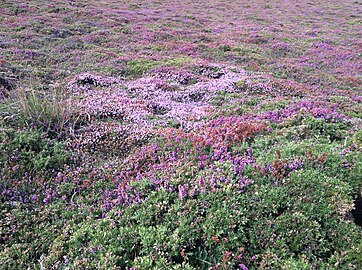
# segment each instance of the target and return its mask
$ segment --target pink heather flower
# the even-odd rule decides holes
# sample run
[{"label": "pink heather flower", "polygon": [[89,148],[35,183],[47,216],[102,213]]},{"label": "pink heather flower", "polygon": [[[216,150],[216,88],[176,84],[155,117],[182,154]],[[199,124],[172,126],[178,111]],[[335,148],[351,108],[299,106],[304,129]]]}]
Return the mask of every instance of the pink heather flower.
[{"label": "pink heather flower", "polygon": [[239,267],[243,270],[248,270],[248,268],[243,264],[239,264]]},{"label": "pink heather flower", "polygon": [[181,200],[188,196],[189,195],[188,192],[189,188],[188,184],[183,184],[185,185],[179,185],[178,187],[179,193],[179,197]]},{"label": "pink heather flower", "polygon": [[231,251],[227,251],[226,253],[225,251],[225,257],[229,258],[232,254],[232,252]]}]

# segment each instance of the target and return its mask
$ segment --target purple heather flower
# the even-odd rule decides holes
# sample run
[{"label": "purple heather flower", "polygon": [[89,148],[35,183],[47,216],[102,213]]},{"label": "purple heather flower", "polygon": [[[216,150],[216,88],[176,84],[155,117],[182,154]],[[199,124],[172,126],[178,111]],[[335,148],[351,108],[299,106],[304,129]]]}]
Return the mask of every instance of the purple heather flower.
[{"label": "purple heather flower", "polygon": [[43,201],[45,204],[49,204],[50,202],[50,197],[45,197],[47,198],[43,199]]},{"label": "purple heather flower", "polygon": [[93,246],[92,246],[89,248],[91,253],[95,253],[96,252],[96,248]]},{"label": "purple heather flower", "polygon": [[297,170],[303,167],[304,163],[303,161],[299,160],[293,160],[295,161],[287,165],[290,170],[293,171]]},{"label": "purple heather flower", "polygon": [[344,149],[340,154],[341,156],[345,156],[347,154],[351,152],[352,151],[348,148],[346,149]]},{"label": "purple heather flower", "polygon": [[344,167],[347,169],[350,169],[351,168],[351,164],[349,163],[344,163]]}]

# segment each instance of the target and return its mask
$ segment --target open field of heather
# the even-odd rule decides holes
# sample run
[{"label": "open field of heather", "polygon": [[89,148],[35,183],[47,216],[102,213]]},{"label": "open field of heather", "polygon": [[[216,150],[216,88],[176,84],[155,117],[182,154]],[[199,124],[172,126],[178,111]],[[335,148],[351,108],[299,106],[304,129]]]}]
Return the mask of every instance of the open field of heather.
[{"label": "open field of heather", "polygon": [[362,0],[254,0],[198,0],[121,0],[0,0],[0,270],[157,269],[218,270],[241,269],[306,269],[362,269]]}]

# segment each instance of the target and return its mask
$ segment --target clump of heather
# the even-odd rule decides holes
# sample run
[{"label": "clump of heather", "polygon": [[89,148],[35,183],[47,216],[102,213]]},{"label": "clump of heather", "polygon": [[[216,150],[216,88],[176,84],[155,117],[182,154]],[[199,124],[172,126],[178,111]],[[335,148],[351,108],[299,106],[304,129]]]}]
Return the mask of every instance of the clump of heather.
[{"label": "clump of heather", "polygon": [[77,131],[72,139],[68,140],[68,144],[71,148],[83,151],[89,151],[93,153],[99,152],[102,153],[113,153],[117,155],[124,156],[128,154],[134,147],[137,147],[147,142],[152,135],[152,133],[147,133],[147,130],[140,129],[138,126],[133,125],[124,125],[116,123],[106,122],[101,122],[96,124],[92,124]]},{"label": "clump of heather", "polygon": [[77,75],[73,80],[68,83],[68,89],[72,91],[83,91],[88,89],[93,86],[98,87],[107,87],[111,86],[115,84],[120,84],[121,80],[116,78],[110,77],[105,77],[99,76],[89,73],[84,73]]}]

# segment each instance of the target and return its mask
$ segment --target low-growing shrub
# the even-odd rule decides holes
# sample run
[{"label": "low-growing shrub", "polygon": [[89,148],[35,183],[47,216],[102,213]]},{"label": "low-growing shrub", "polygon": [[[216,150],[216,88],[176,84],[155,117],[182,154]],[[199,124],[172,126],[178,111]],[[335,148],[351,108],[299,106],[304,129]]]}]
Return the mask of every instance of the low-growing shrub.
[{"label": "low-growing shrub", "polygon": [[51,251],[46,257],[45,262],[48,267],[55,265],[59,267],[98,269],[113,269],[119,267],[141,269],[211,269],[235,269],[245,267],[251,269],[284,267],[286,269],[294,269],[310,267],[326,267],[334,261],[346,268],[357,269],[361,267],[362,259],[357,250],[361,249],[359,228],[338,210],[341,205],[352,201],[350,186],[339,179],[326,176],[315,170],[302,170],[292,174],[284,184],[275,185],[273,181],[268,182],[262,179],[255,179],[253,184],[243,192],[235,189],[221,189],[206,193],[201,193],[192,197],[180,198],[176,193],[165,190],[151,191],[146,201],[125,208],[118,206],[102,220],[90,220],[75,228],[72,233],[65,236],[61,234],[52,244]]},{"label": "low-growing shrub", "polygon": [[61,169],[64,165],[70,161],[70,154],[65,150],[64,145],[56,141],[46,138],[44,133],[37,129],[23,130],[8,129],[0,131],[0,150],[2,154],[0,158],[0,165],[2,169],[7,168],[15,172],[16,170],[18,176],[25,174],[32,175],[36,173],[43,174]]},{"label": "low-growing shrub", "polygon": [[65,165],[71,163],[71,153],[67,151],[62,143],[48,139],[40,130],[33,129],[29,130],[18,130],[10,129],[0,131],[0,187],[1,201],[6,201],[17,204],[23,202],[43,200],[43,197],[49,197],[46,202],[51,198],[55,196],[55,193],[49,190],[50,178],[63,169]]}]

